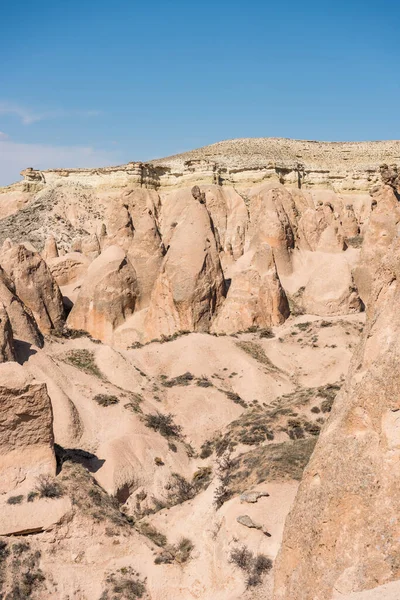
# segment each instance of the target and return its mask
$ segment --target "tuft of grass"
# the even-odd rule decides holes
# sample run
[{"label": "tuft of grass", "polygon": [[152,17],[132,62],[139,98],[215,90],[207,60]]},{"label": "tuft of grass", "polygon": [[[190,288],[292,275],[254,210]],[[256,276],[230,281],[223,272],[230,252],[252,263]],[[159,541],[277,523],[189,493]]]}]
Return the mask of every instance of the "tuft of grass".
[{"label": "tuft of grass", "polygon": [[146,521],[143,521],[138,524],[136,528],[137,528],[138,532],[150,539],[153,543],[159,547],[165,547],[167,544],[167,537],[156,529],[156,528]]},{"label": "tuft of grass", "polygon": [[271,559],[263,554],[254,555],[253,552],[243,545],[242,547],[237,547],[232,550],[229,558],[230,562],[239,568],[247,574],[246,583],[246,588],[257,586],[261,584],[263,575],[272,569],[273,564]]},{"label": "tuft of grass", "polygon": [[274,334],[271,328],[267,327],[268,328],[263,328],[259,330],[259,337],[262,338],[270,339],[274,337]]},{"label": "tuft of grass", "polygon": [[7,500],[7,503],[11,505],[14,505],[21,504],[24,498],[24,496],[22,495],[18,495],[14,496],[10,496]]},{"label": "tuft of grass", "polygon": [[266,355],[264,350],[258,343],[250,341],[238,341],[235,345],[244,351],[248,354],[253,358],[267,367],[271,371],[275,372],[279,370]]},{"label": "tuft of grass", "polygon": [[179,425],[175,424],[173,420],[174,416],[171,414],[163,414],[157,411],[156,414],[148,414],[144,415],[143,419],[146,426],[161,434],[163,436],[167,438],[175,438],[179,439],[181,435],[181,428]]},{"label": "tuft of grass", "polygon": [[41,498],[48,498],[52,499],[61,497],[64,495],[64,491],[61,485],[52,478],[53,477],[43,475],[38,478],[38,482],[36,488],[36,490]]},{"label": "tuft of grass", "polygon": [[74,349],[76,350],[71,350],[65,353],[62,358],[65,362],[81,370],[88,374],[95,376],[101,379],[105,379],[103,375],[97,366],[95,359],[94,352],[86,349]]},{"label": "tuft of grass", "polygon": [[101,406],[106,407],[113,405],[115,405],[119,403],[119,399],[115,395],[101,394],[96,394],[93,399]]},{"label": "tuft of grass", "polygon": [[187,372],[174,378],[168,379],[163,378],[162,385],[165,387],[183,386],[187,386],[192,382],[196,379],[195,378],[194,375],[189,372]]},{"label": "tuft of grass", "polygon": [[101,595],[100,600],[134,600],[147,597],[146,590],[146,580],[141,580],[139,577],[139,573],[137,573],[130,567],[124,567],[113,573],[109,574],[106,579],[106,589]]}]

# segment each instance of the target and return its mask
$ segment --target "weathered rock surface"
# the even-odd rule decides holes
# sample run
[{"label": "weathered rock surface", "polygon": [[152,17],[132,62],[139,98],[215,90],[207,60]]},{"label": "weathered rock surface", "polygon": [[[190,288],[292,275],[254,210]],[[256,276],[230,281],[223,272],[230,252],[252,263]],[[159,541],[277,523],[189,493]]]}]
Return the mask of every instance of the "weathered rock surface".
[{"label": "weathered rock surface", "polygon": [[0,255],[0,263],[14,285],[16,293],[26,306],[31,310],[42,333],[48,333],[52,330],[60,331],[64,323],[64,312],[61,292],[48,267],[40,255],[27,249],[24,245],[20,244],[12,247]]},{"label": "weathered rock surface", "polygon": [[238,272],[233,275],[227,296],[212,326],[213,332],[230,334],[237,331],[246,330],[254,326],[262,328],[282,324],[289,315],[289,308],[287,299],[277,274],[273,251],[269,245],[265,243],[260,245],[257,251],[250,251],[237,261]]},{"label": "weathered rock surface", "polygon": [[35,345],[42,348],[43,342],[42,337],[32,313],[24,304],[15,293],[15,287],[3,269],[0,266],[0,301],[6,310],[11,323],[14,338],[26,343]]},{"label": "weathered rock surface", "polygon": [[[372,588],[400,578],[400,569],[397,559],[399,550],[398,517],[400,506],[400,494],[398,489],[400,448],[398,391],[400,385],[397,368],[400,324],[398,308],[400,297],[399,247],[396,239],[387,250],[386,258],[381,262],[378,274],[373,263],[370,268],[375,274],[375,282],[369,295],[368,318],[361,345],[354,356],[346,384],[336,399],[331,417],[321,436],[305,473],[293,508],[287,521],[275,579],[275,598],[289,600],[326,600],[332,597],[334,590],[344,595]],[[396,210],[391,217],[394,223],[397,219]]]},{"label": "weathered rock surface", "polygon": [[134,311],[138,293],[138,289],[135,270],[127,259],[124,251],[119,246],[109,246],[90,266],[74,306],[67,319],[67,326],[73,329],[85,330],[95,338],[107,342],[111,342],[115,328],[126,320]]},{"label": "weathered rock surface", "polygon": [[0,365],[0,493],[10,492],[13,488],[28,481],[34,481],[35,477],[44,474],[55,475],[56,465],[52,424],[53,418],[50,400],[45,384],[39,383],[32,379],[22,367],[16,363],[7,362]]},{"label": "weathered rock surface", "polygon": [[179,331],[208,331],[213,317],[223,300],[225,293],[224,279],[209,215],[205,206],[186,193],[177,198],[181,205],[181,220],[174,229],[166,255],[161,266],[161,272],[155,284],[145,322],[146,335],[148,339],[158,338],[163,335],[168,336]]},{"label": "weathered rock surface", "polygon": [[11,361],[15,360],[14,343],[13,334],[11,324],[6,310],[3,304],[0,303],[0,362],[4,362]]},{"label": "weathered rock surface", "polygon": [[322,254],[317,265],[312,271],[305,287],[302,299],[302,304],[306,313],[324,316],[329,316],[347,314],[362,310],[363,306],[354,283],[351,266],[343,255],[327,256]]}]

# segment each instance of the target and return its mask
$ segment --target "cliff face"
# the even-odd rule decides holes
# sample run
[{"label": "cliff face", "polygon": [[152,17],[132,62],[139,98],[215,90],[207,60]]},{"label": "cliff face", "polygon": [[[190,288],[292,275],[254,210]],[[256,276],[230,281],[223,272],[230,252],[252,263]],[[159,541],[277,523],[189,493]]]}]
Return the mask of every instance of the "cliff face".
[{"label": "cliff face", "polygon": [[224,185],[242,185],[272,180],[287,185],[300,188],[327,187],[337,192],[356,191],[366,191],[379,180],[379,169],[382,164],[400,165],[400,141],[354,142],[320,142],[273,138],[246,138],[221,142],[185,153],[144,163],[134,162],[119,166],[95,169],[59,169],[40,171],[29,168],[22,171],[25,181],[38,184],[62,182],[66,180],[94,185],[134,185],[157,189],[201,183],[214,183]]},{"label": "cliff face", "polygon": [[[336,399],[331,416],[320,437],[314,453],[306,470],[292,510],[286,522],[284,537],[276,569],[275,598],[291,600],[326,600],[335,593],[342,598],[348,594],[376,587],[400,578],[398,517],[400,508],[399,477],[400,436],[399,397],[400,382],[398,372],[400,322],[398,313],[400,249],[397,228],[400,221],[400,210],[393,190],[387,185],[376,198],[377,204],[371,216],[368,244],[369,261],[362,264],[372,282],[367,301],[368,310],[366,326],[359,346],[353,358],[346,382]],[[383,240],[387,249],[381,253]],[[374,246],[377,252],[372,256]]]}]

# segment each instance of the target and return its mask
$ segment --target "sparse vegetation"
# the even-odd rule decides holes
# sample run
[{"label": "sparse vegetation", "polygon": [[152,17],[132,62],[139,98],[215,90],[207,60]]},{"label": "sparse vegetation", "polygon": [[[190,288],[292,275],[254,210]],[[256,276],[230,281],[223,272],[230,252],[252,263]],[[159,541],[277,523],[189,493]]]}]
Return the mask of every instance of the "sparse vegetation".
[{"label": "sparse vegetation", "polygon": [[363,236],[359,235],[356,236],[347,238],[346,237],[346,242],[348,246],[350,246],[354,248],[361,248],[361,247],[363,243]]},{"label": "sparse vegetation", "polygon": [[43,475],[39,477],[37,483],[36,490],[41,498],[48,498],[52,499],[61,497],[64,493],[62,486],[56,481],[52,477]]},{"label": "sparse vegetation", "polygon": [[101,379],[104,378],[96,363],[95,358],[94,352],[86,349],[76,349],[66,352],[61,358],[67,363],[83,371],[88,374],[95,376]]},{"label": "sparse vegetation", "polygon": [[165,387],[183,386],[187,386],[192,382],[196,379],[195,378],[194,375],[189,372],[186,372],[186,373],[170,379],[164,379],[163,377],[162,384]]},{"label": "sparse vegetation", "polygon": [[269,339],[274,337],[274,334],[271,328],[270,327],[266,327],[259,330],[259,337]]},{"label": "sparse vegetation", "polygon": [[273,371],[275,372],[279,370],[266,355],[264,349],[258,343],[250,341],[240,341],[236,342],[236,346],[243,350],[253,358],[267,367],[269,371]]},{"label": "sparse vegetation", "polygon": [[181,427],[173,422],[174,416],[171,414],[164,414],[157,411],[155,414],[148,414],[144,416],[144,421],[147,427],[148,427],[159,433],[163,436],[167,438],[180,438],[181,434]]},{"label": "sparse vegetation", "polygon": [[271,570],[273,565],[272,560],[263,554],[254,555],[253,552],[243,545],[243,546],[234,548],[231,552],[229,559],[231,563],[232,563],[247,574],[246,583],[246,587],[253,587],[259,585],[262,581],[262,576],[266,573]]},{"label": "sparse vegetation", "polygon": [[286,294],[288,300],[289,308],[291,315],[296,316],[302,316],[305,312],[303,307],[302,298],[306,287],[300,287],[295,293],[291,295],[287,293]]},{"label": "sparse vegetation", "polygon": [[147,596],[146,589],[146,580],[139,579],[139,574],[129,567],[124,567],[113,573],[108,575],[106,579],[106,584],[107,588],[103,593],[100,600],[133,600]]},{"label": "sparse vegetation", "polygon": [[7,499],[7,503],[11,505],[21,504],[24,498],[24,496],[22,495],[17,495],[15,496],[11,496]]},{"label": "sparse vegetation", "polygon": [[167,537],[156,529],[156,528],[146,521],[141,521],[136,527],[138,532],[150,539],[153,543],[159,547],[165,547],[167,544]]},{"label": "sparse vegetation", "polygon": [[213,442],[208,440],[202,444],[200,454],[200,458],[203,459],[207,458],[212,455],[212,454],[214,450],[214,446]]},{"label": "sparse vegetation", "polygon": [[94,400],[101,406],[106,407],[117,404],[119,403],[119,399],[115,395],[103,394],[98,394],[94,396]]}]

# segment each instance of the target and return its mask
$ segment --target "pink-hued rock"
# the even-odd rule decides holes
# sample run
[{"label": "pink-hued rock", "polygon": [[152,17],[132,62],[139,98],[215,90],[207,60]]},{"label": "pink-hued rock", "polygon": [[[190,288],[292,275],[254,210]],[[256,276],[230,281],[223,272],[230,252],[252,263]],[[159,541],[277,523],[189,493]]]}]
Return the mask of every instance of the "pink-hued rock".
[{"label": "pink-hued rock", "polygon": [[54,451],[53,424],[53,417],[50,399],[47,393],[46,385],[35,381],[28,374],[21,365],[14,362],[7,362],[0,365],[0,493],[8,492],[28,479],[33,482],[36,477],[43,474],[55,475],[56,463]]},{"label": "pink-hued rock", "polygon": [[118,246],[110,246],[90,265],[76,301],[67,319],[67,326],[73,329],[84,330],[91,334],[95,339],[99,339],[107,343],[112,341],[114,329],[123,323],[134,311],[138,293],[138,289],[135,270],[127,258],[124,251]]},{"label": "pink-hued rock", "polygon": [[183,197],[186,203],[182,207],[181,220],[174,229],[166,255],[161,266],[161,270],[154,287],[145,321],[145,333],[146,339],[160,338],[163,334],[167,336],[179,331],[208,331],[213,317],[223,300],[225,292],[224,279],[209,215],[204,205],[186,193]]},{"label": "pink-hued rock", "polygon": [[0,255],[0,261],[3,268],[14,285],[16,294],[32,312],[42,333],[48,333],[52,330],[58,331],[62,329],[65,318],[61,292],[43,258],[36,252],[28,250],[22,243],[12,247]]},{"label": "pink-hued rock", "polygon": [[277,274],[272,248],[264,242],[256,252],[248,251],[249,256],[244,255],[241,260],[244,269],[232,275],[232,281],[227,296],[214,321],[212,327],[212,332],[229,334],[239,331],[246,330],[252,326],[263,327],[282,324],[289,315],[289,308],[287,299]]}]

